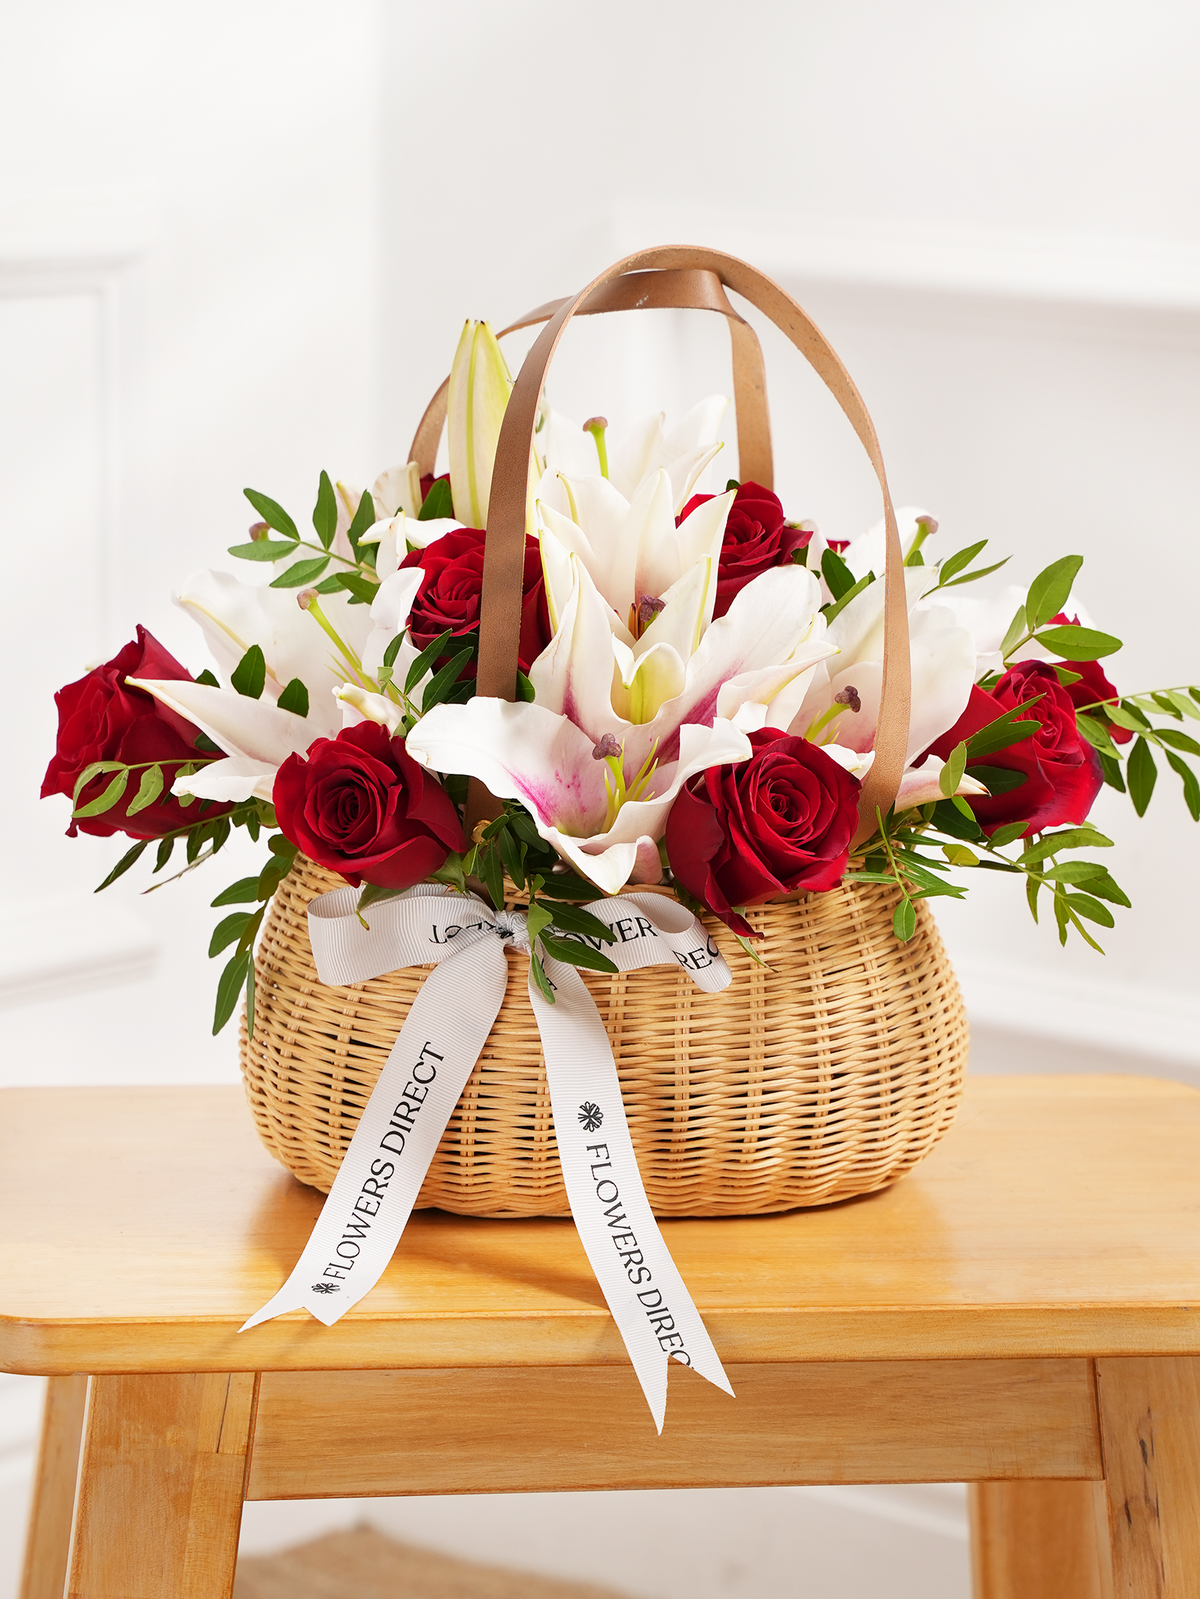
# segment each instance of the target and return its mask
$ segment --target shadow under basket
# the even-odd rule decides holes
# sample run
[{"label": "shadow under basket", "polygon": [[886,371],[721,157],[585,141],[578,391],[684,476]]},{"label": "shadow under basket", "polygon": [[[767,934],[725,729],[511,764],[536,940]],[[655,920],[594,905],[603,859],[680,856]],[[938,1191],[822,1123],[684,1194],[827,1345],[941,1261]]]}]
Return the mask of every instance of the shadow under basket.
[{"label": "shadow under basket", "polygon": [[[947,1130],[957,1109],[968,1050],[968,1028],[961,995],[934,921],[919,901],[915,937],[900,944],[891,928],[897,893],[882,885],[851,885],[749,910],[763,965],[748,957],[722,925],[706,917],[734,976],[725,992],[706,995],[674,964],[611,975],[583,973],[612,1044],[635,1151],[651,1206],[659,1216],[709,1216],[765,1213],[838,1200],[884,1188],[912,1168]],[[429,968],[409,968],[348,987],[322,985],[313,966],[305,914],[309,900],[345,881],[300,857],[274,897],[257,953],[254,1037],[242,1028],[241,1059],[248,1095],[260,1135],[271,1153],[303,1182],[328,1192],[365,1104]],[[417,1204],[478,1216],[568,1215],[540,1042],[526,987],[527,961],[513,953],[502,1009],[441,1140]]]}]

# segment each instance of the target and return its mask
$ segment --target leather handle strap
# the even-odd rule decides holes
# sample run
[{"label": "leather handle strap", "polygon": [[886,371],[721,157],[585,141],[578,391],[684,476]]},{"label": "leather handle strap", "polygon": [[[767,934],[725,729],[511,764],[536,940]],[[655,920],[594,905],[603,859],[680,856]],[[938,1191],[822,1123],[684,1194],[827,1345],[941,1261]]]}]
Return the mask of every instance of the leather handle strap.
[{"label": "leather handle strap", "polygon": [[868,836],[875,826],[877,808],[885,814],[895,800],[905,765],[910,713],[910,662],[907,604],[902,555],[894,509],[876,433],[861,396],[831,346],[800,306],[767,276],[737,258],[702,247],[670,246],[641,251],[611,266],[576,296],[560,302],[526,357],[509,400],[501,428],[492,478],[483,576],[477,682],[478,694],[513,700],[515,693],[531,451],[539,404],[548,367],[568,322],[597,292],[630,275],[656,271],[707,270],[765,314],[788,337],[829,388],[859,438],[877,477],[883,500],[886,537],[883,673],[874,762],[862,787],[856,843]]},{"label": "leather handle strap", "polygon": [[[737,421],[739,470],[743,478],[773,488],[773,463],[763,357],[757,334],[729,302],[718,274],[710,270],[683,268],[629,273],[601,284],[575,308],[574,314],[587,315],[634,309],[698,309],[722,313],[728,320],[731,341],[735,413]],[[434,473],[436,456],[447,413],[449,378],[437,390],[418,425],[408,457],[424,476]],[[559,299],[536,308],[501,330],[499,337],[548,321],[569,302]]]}]

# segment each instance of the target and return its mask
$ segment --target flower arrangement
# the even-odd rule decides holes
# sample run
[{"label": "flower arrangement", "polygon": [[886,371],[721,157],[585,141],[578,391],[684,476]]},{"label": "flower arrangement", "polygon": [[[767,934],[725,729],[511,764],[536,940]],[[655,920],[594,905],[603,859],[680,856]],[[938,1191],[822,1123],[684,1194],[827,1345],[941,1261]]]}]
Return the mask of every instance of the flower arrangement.
[{"label": "flower arrangement", "polygon": [[[1005,565],[983,559],[986,541],[936,555],[937,521],[918,508],[900,511],[911,646],[912,708],[906,767],[896,803],[856,845],[860,782],[873,760],[883,661],[883,524],[852,540],[825,539],[812,522],[792,521],[769,489],[732,479],[719,494],[696,492],[716,454],[724,399],[705,400],[670,431],[656,415],[616,439],[600,416],[579,426],[543,405],[527,531],[517,699],[513,704],[474,693],[485,527],[496,441],[512,381],[487,323],[466,324],[449,386],[449,473],[423,479],[414,463],[383,473],[365,493],[321,476],[309,537],[273,498],[245,491],[259,518],[230,554],[257,572],[258,582],[211,570],[194,575],[174,598],[200,625],[215,665],[194,677],[143,629],[111,660],[58,692],[59,738],[41,792],[71,797],[70,833],[126,834],[135,841],[99,888],[108,887],[154,844],[157,875],[183,850],[187,872],[218,853],[237,827],[268,846],[262,869],[219,892],[210,957],[231,951],[219,979],[214,1032],[228,1021],[244,988],[253,1013],[253,945],[268,903],[299,851],[360,887],[359,909],[428,880],[458,891],[480,884],[499,906],[507,878],[527,900],[534,980],[554,1000],[537,949],[576,966],[610,972],[611,929],[585,906],[630,884],[668,884],[690,909],[711,911],[752,951],[746,908],[789,894],[828,891],[846,880],[896,886],[895,937],[912,937],[917,899],[965,893],[972,870],[989,869],[1021,878],[1035,920],[1045,893],[1063,943],[1072,929],[1090,945],[1128,898],[1095,854],[1111,844],[1087,819],[1102,784],[1127,793],[1141,816],[1157,782],[1156,749],[1180,779],[1192,817],[1200,820],[1199,743],[1185,727],[1200,718],[1200,687],[1118,693],[1101,666],[1121,642],[1093,626],[1073,592],[1083,557],[1058,558],[1025,589],[963,592]],[[468,779],[480,779],[504,808],[466,836]]]}]

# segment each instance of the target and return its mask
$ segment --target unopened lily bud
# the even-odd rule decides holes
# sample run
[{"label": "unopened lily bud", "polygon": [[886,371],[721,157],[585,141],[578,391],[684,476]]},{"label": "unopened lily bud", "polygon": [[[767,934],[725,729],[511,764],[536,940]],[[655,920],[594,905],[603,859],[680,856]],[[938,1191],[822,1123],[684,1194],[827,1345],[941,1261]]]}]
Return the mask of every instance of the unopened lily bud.
[{"label": "unopened lily bud", "polygon": [[248,530],[250,540],[256,542],[265,540],[269,537],[270,531],[269,524],[264,521],[260,520],[252,524]]},{"label": "unopened lily bud", "polygon": [[488,322],[466,322],[452,365],[449,381],[447,419],[450,483],[455,518],[470,527],[486,527],[494,460],[500,429],[512,384],[507,364]]},{"label": "unopened lily bud", "polygon": [[607,733],[594,745],[593,758],[597,760],[605,760],[620,757],[622,753],[622,743],[613,733]]},{"label": "unopened lily bud", "polygon": [[316,589],[311,587],[302,589],[297,593],[297,603],[301,609],[307,611],[318,598],[318,594]]}]

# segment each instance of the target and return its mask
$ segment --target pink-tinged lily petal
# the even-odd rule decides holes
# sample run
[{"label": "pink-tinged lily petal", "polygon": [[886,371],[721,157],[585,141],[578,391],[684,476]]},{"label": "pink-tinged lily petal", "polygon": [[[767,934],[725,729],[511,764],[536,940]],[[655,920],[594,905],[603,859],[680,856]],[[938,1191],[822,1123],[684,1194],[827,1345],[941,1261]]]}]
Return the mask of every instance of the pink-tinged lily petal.
[{"label": "pink-tinged lily petal", "polygon": [[[127,682],[148,692],[193,723],[229,755],[247,757],[264,765],[277,767],[293,753],[304,753],[316,737],[326,736],[320,731],[326,719],[305,718],[263,699],[253,699],[233,691],[184,680],[148,680],[129,678]],[[341,722],[335,707],[334,722]]]},{"label": "pink-tinged lily petal", "polygon": [[661,883],[664,875],[661,856],[656,841],[644,835],[635,841],[636,857],[629,881],[634,884],[643,885],[651,885]]},{"label": "pink-tinged lily petal", "polygon": [[[608,763],[597,758],[593,741],[569,720],[535,703],[512,704],[478,696],[464,705],[437,707],[417,723],[407,739],[408,753],[432,770],[479,777],[497,798],[518,798],[530,812],[540,835],[580,872],[605,892],[614,893],[628,880],[639,859],[639,839],[661,837],[671,805],[684,781],[706,766],[745,760],[752,750],[748,739],[728,722],[680,729],[678,759],[655,768],[643,792],[646,797],[624,802],[608,826]],[[637,774],[627,755],[623,764],[627,782]]]},{"label": "pink-tinged lily petal", "polygon": [[277,766],[244,756],[229,756],[210,762],[189,776],[178,777],[172,785],[172,793],[227,803],[234,803],[255,797],[271,802]]}]

